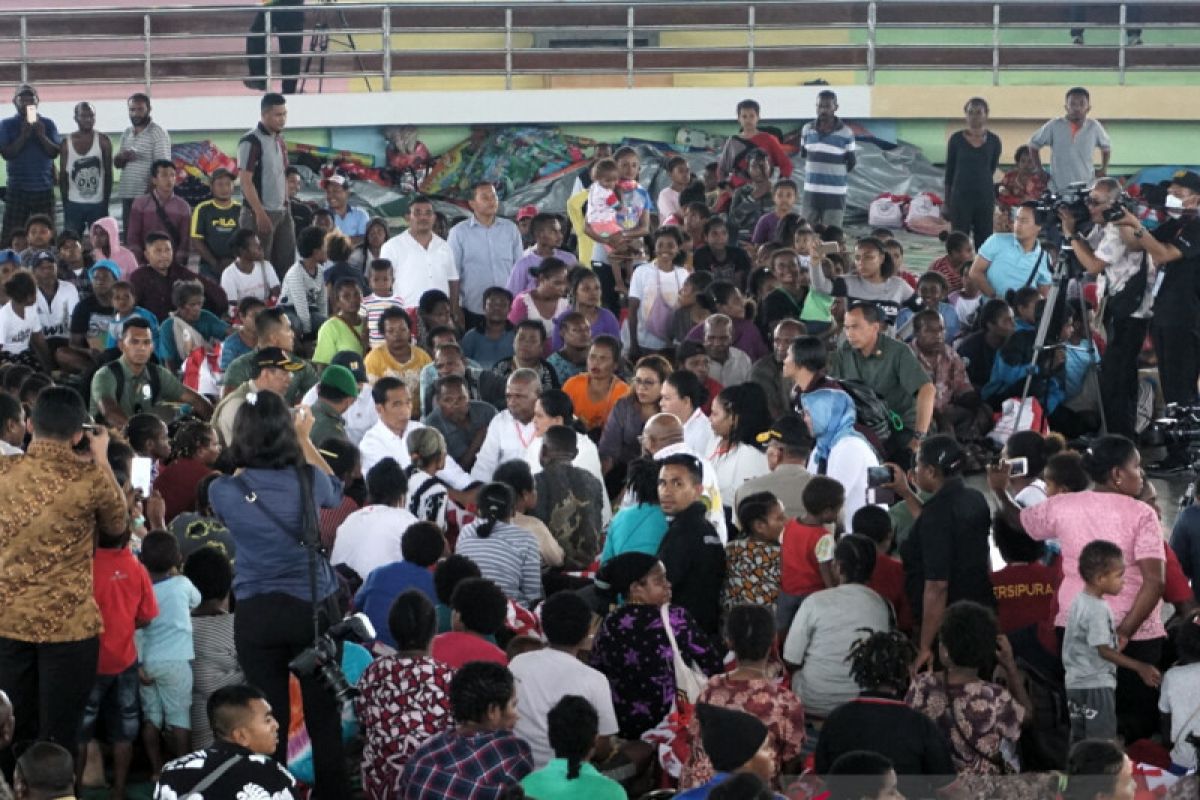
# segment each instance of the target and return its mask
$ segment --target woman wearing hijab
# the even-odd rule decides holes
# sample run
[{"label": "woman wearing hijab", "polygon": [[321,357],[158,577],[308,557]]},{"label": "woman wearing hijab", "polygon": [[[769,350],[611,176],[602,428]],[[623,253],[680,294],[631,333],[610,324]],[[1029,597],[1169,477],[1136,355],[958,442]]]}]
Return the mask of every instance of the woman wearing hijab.
[{"label": "woman wearing hijab", "polygon": [[867,504],[867,468],[881,465],[879,457],[868,441],[853,428],[857,417],[853,399],[845,392],[833,389],[822,389],[801,395],[805,419],[816,442],[808,464],[808,471],[813,474],[826,475],[840,482],[845,489],[844,519],[850,520],[858,509]]}]

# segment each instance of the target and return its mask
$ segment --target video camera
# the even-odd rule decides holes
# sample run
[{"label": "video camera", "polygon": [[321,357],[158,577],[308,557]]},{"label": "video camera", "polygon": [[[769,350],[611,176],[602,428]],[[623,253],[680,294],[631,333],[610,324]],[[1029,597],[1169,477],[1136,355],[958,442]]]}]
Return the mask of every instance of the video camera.
[{"label": "video camera", "polygon": [[[1060,195],[1048,189],[1037,199],[1036,218],[1039,226],[1056,230],[1061,229],[1061,220],[1058,213],[1060,209],[1067,209],[1073,218],[1077,229],[1090,225],[1091,211],[1088,202],[1089,193],[1088,184],[1081,182],[1077,182],[1069,185]],[[1126,210],[1134,211],[1135,201],[1127,193],[1121,192],[1103,215],[1104,223],[1114,222],[1122,218]]]},{"label": "video camera", "polygon": [[358,690],[349,684],[338,660],[338,643],[349,640],[361,643],[374,640],[377,636],[373,626],[366,614],[356,613],[331,626],[312,646],[304,650],[289,663],[289,668],[299,679],[317,675],[340,703],[359,695]]}]

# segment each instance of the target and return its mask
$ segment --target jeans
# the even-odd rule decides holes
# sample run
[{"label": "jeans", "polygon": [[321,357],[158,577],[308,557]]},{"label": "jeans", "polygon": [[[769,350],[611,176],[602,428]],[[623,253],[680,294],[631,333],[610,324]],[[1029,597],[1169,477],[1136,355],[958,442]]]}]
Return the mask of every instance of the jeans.
[{"label": "jeans", "polygon": [[91,203],[77,203],[69,200],[64,202],[64,230],[72,231],[87,239],[93,224],[101,218],[108,216],[108,204],[103,202]]},{"label": "jeans", "polygon": [[[280,764],[286,764],[287,748],[287,732],[290,721],[288,682],[290,661],[313,643],[312,607],[310,602],[282,593],[268,593],[239,600],[235,624],[235,647],[246,681],[265,692],[279,725],[280,735],[274,756]],[[335,697],[316,675],[300,679],[306,726],[313,746],[313,762],[316,781],[314,797],[318,800],[339,800],[350,795],[341,734],[341,708]],[[321,631],[341,617],[331,596],[321,603]]]},{"label": "jeans", "polygon": [[[52,741],[75,753],[84,713],[96,676],[99,651],[99,638],[95,637],[71,642],[41,644],[0,637],[0,690],[6,692],[13,706],[14,724],[13,743],[26,743],[38,740]],[[5,774],[10,774],[15,761],[11,746],[3,752],[0,762]]]}]

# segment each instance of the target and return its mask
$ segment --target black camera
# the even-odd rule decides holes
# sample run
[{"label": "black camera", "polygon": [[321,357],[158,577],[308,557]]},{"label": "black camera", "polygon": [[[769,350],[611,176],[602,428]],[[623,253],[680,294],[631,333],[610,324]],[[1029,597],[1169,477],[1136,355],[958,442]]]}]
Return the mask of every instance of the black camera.
[{"label": "black camera", "polygon": [[1038,224],[1044,228],[1059,230],[1061,226],[1059,211],[1066,208],[1073,218],[1077,228],[1082,227],[1090,221],[1090,209],[1087,202],[1088,192],[1086,183],[1072,183],[1060,194],[1048,189],[1036,200],[1035,218]]},{"label": "black camera", "polygon": [[299,679],[317,675],[339,701],[343,702],[358,695],[358,690],[349,684],[338,660],[338,646],[340,642],[348,640],[362,643],[374,640],[377,634],[366,614],[358,613],[347,617],[329,628],[312,646],[304,650],[289,663],[289,668]]},{"label": "black camera", "polygon": [[1200,466],[1200,405],[1178,404],[1168,404],[1165,410],[1166,416],[1152,421],[1139,437],[1138,444],[1144,459],[1149,463],[1178,462],[1181,467],[1189,463],[1192,470]]}]

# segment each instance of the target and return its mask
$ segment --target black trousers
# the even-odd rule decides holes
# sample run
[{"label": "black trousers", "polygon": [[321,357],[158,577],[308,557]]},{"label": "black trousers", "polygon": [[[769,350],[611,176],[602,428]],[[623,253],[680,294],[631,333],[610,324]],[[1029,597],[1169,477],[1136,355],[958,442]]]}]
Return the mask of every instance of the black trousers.
[{"label": "black trousers", "polygon": [[1108,344],[1100,362],[1099,385],[1109,433],[1123,435],[1136,442],[1136,422],[1138,393],[1137,362],[1149,325],[1148,320],[1128,317],[1113,321],[1109,327]]},{"label": "black trousers", "polygon": [[[279,43],[278,53],[281,57],[282,94],[295,94],[300,67],[300,55],[303,49],[304,11],[285,11],[283,7],[303,5],[304,0],[278,0],[270,6],[272,35],[278,35]],[[256,14],[246,41],[246,49],[249,73],[252,78],[263,79],[266,74],[266,65],[264,56],[266,52],[266,41],[262,35],[266,29],[266,9]],[[267,92],[272,87],[266,86]]]},{"label": "black trousers", "polygon": [[988,185],[986,194],[956,196],[950,202],[950,220],[953,230],[970,234],[977,250],[993,232],[993,221],[995,209],[995,202],[992,188]]},{"label": "black trousers", "polygon": [[[1119,732],[1126,742],[1132,742],[1152,735],[1160,730],[1158,705],[1159,689],[1147,686],[1135,672],[1118,667],[1117,673],[1116,708]],[[1156,666],[1160,665],[1165,638],[1128,642],[1123,654],[1135,660]]]},{"label": "black trousers", "polygon": [[[95,680],[99,650],[99,637],[69,642],[38,644],[0,637],[0,687],[8,696],[13,706],[14,722],[13,744],[26,744],[40,740],[49,740],[61,745],[75,755],[84,711]],[[11,776],[15,760],[11,745],[0,754],[0,765],[7,776]]]},{"label": "black trousers", "polygon": [[1165,326],[1152,322],[1150,332],[1157,359],[1160,380],[1165,403],[1193,403],[1197,397],[1197,382],[1200,377],[1200,335],[1194,326]]},{"label": "black trousers", "polygon": [[[310,603],[283,593],[271,593],[240,600],[235,621],[235,643],[239,662],[247,681],[265,693],[280,727],[279,739],[274,757],[282,764],[286,764],[286,744],[290,715],[288,687],[288,662],[313,643],[312,608]],[[333,694],[316,676],[300,680],[306,726],[313,747],[313,763],[316,782],[314,796],[317,800],[337,800],[351,796],[341,735],[340,706]],[[329,597],[322,605],[321,630],[325,630],[339,616],[335,600]]]}]

